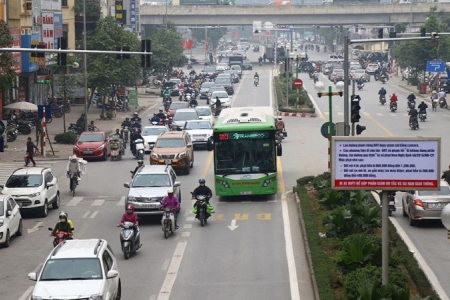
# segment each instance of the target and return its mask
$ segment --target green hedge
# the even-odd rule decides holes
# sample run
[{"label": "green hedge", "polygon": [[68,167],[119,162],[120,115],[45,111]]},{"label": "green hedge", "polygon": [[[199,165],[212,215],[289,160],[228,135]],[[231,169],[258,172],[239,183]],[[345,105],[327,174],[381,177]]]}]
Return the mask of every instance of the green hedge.
[{"label": "green hedge", "polygon": [[55,141],[56,142],[60,144],[75,144],[77,139],[77,135],[75,133],[71,132],[65,132],[67,133],[62,133],[55,135],[54,139]]},{"label": "green hedge", "polygon": [[[290,88],[289,87],[288,102],[286,107],[286,84],[291,84],[291,79],[287,80],[283,77],[276,76],[274,79],[274,85],[276,93],[276,97],[278,108],[282,111],[301,112],[314,113],[315,111],[313,103],[312,103],[306,90],[304,89],[300,89],[297,94],[297,90]],[[298,98],[298,109],[297,106],[297,96]]]}]

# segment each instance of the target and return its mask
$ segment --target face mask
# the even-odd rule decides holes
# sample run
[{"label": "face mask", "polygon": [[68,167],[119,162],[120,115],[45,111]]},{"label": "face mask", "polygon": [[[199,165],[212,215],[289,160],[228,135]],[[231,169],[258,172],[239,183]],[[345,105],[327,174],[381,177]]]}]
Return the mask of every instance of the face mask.
[{"label": "face mask", "polygon": [[64,219],[60,219],[61,224],[62,223],[65,223],[67,221]]},{"label": "face mask", "polygon": [[127,214],[131,214],[132,212],[132,210],[127,210],[127,212],[126,210]]}]

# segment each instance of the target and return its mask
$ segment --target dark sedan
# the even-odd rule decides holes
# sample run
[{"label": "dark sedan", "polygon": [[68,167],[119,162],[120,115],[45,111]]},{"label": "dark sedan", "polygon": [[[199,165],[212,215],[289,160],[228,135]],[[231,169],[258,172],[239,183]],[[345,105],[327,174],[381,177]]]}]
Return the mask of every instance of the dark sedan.
[{"label": "dark sedan", "polygon": [[168,87],[171,92],[171,96],[179,96],[180,93],[178,87],[177,83],[172,81],[168,81],[164,83],[161,88],[161,97],[163,97],[164,90]]},{"label": "dark sedan", "polygon": [[252,70],[252,63],[248,60],[244,60],[242,65],[241,68],[243,70]]}]

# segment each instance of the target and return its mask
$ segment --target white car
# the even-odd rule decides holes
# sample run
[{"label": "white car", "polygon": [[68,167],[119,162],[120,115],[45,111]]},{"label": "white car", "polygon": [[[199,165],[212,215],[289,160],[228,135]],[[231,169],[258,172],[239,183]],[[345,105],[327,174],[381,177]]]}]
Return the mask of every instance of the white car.
[{"label": "white car", "polygon": [[214,126],[214,116],[213,114],[210,106],[198,106],[194,109],[196,109],[199,116],[199,119],[204,120],[208,120],[211,124],[211,126]]},{"label": "white car", "polygon": [[46,217],[48,214],[48,206],[51,204],[54,210],[60,207],[60,193],[57,179],[53,174],[50,168],[40,167],[23,167],[14,171],[4,185],[0,185],[2,189],[1,194],[12,196],[20,208],[21,212],[30,211],[35,211],[42,217]]},{"label": "white car", "polygon": [[144,139],[144,149],[145,153],[149,153],[151,152],[151,148],[155,143],[158,136],[162,133],[169,130],[168,129],[167,127],[163,125],[155,125],[151,126],[144,126],[141,134]]},{"label": "white car", "polygon": [[210,100],[213,104],[216,100],[215,101],[216,97],[219,97],[220,102],[221,100],[222,107],[226,108],[227,107],[231,107],[231,100],[227,92],[221,91],[214,91],[211,96],[211,100]]},{"label": "white car", "polygon": [[4,195],[0,195],[0,245],[3,245],[5,247],[10,247],[11,237],[15,235],[20,237],[22,234],[22,218],[17,204],[11,196]]},{"label": "white car", "polygon": [[183,128],[184,131],[188,132],[191,138],[192,142],[194,146],[200,145],[201,146],[205,146],[210,152],[213,148],[213,128],[208,120],[191,120],[186,122]]},{"label": "white car", "polygon": [[216,72],[228,70],[229,68],[228,64],[224,63],[221,63],[217,64],[216,68]]},{"label": "white car", "polygon": [[47,258],[39,274],[33,272],[28,274],[29,279],[36,282],[34,289],[30,297],[31,300],[52,299],[64,299],[117,300],[121,298],[121,282],[116,259],[107,241],[102,239],[76,239],[72,240],[65,240],[53,249]]}]

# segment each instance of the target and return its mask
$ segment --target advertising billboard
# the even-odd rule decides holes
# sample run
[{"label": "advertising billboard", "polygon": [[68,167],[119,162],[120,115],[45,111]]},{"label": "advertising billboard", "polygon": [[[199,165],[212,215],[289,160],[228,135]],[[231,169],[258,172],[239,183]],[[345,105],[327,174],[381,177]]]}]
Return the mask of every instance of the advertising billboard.
[{"label": "advertising billboard", "polygon": [[135,31],[136,29],[136,0],[130,0],[130,22],[132,30]]},{"label": "advertising billboard", "polygon": [[[12,47],[15,48],[20,48],[21,46],[21,29],[19,28],[10,28],[10,33],[13,39],[13,42]],[[14,71],[17,73],[21,73],[22,69],[21,60],[22,62],[22,54],[19,52],[13,52],[12,54],[15,61],[14,67]]]},{"label": "advertising billboard", "polygon": [[409,189],[436,190],[440,188],[440,151],[441,139],[437,137],[395,137],[389,138],[347,137],[337,136],[332,138],[332,188],[336,189],[363,190],[405,190]]},{"label": "advertising billboard", "polygon": [[126,23],[126,19],[123,13],[124,13],[123,1],[121,0],[116,0],[115,3],[115,17],[118,23],[120,24],[124,24]]},{"label": "advertising billboard", "polygon": [[[27,52],[22,52],[21,55],[22,69],[22,73],[27,73],[32,72],[38,70],[39,67],[37,62],[31,62],[30,59],[31,53]],[[22,35],[21,38],[21,46],[24,48],[30,48],[32,44],[38,44],[39,42],[39,34],[35,34],[31,35]]]},{"label": "advertising billboard", "polygon": [[46,45],[46,49],[54,49],[55,38],[54,35],[54,17],[53,12],[42,12],[42,32],[41,34],[42,38],[42,42]]}]

